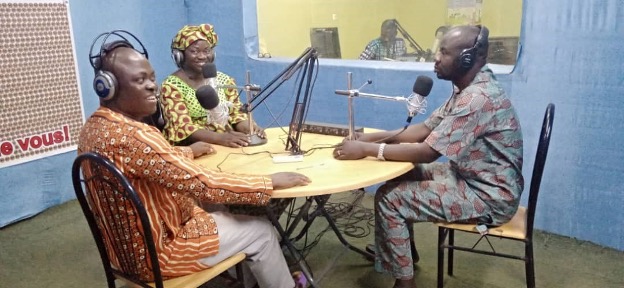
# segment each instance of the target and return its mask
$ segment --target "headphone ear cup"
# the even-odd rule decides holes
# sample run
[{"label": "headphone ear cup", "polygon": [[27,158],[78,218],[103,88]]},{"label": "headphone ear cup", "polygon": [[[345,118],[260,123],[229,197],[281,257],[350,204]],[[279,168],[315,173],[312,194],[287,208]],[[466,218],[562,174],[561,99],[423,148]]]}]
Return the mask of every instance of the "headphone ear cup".
[{"label": "headphone ear cup", "polygon": [[171,55],[177,67],[181,67],[184,60],[184,52],[180,50],[176,49],[172,49],[172,53]]},{"label": "headphone ear cup", "polygon": [[467,70],[471,68],[473,66],[474,60],[474,55],[473,50],[475,49],[464,49],[461,53],[459,57],[459,59],[461,67]]},{"label": "headphone ear cup", "polygon": [[96,93],[100,98],[102,100],[107,101],[112,99],[115,95],[116,91],[117,81],[115,77],[111,72],[101,70],[97,72],[93,82],[93,87]]}]

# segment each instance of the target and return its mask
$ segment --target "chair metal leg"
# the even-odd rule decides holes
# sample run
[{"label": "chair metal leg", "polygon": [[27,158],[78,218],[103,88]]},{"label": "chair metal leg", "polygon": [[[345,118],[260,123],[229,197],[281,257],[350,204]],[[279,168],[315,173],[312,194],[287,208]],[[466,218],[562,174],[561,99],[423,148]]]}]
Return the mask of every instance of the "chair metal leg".
[{"label": "chair metal leg", "polygon": [[236,278],[240,283],[244,283],[244,280],[242,263],[239,263],[235,265],[236,274]]},{"label": "chair metal leg", "polygon": [[527,288],[535,288],[535,281],[534,262],[533,253],[532,240],[528,240],[525,245],[525,264],[526,276]]},{"label": "chair metal leg", "polygon": [[454,248],[453,250],[454,242],[454,230],[452,229],[448,229],[448,241],[449,245],[448,252],[448,263],[447,274],[450,276],[454,275],[453,274],[453,267],[454,261],[453,263],[454,253]]},{"label": "chair metal leg", "polygon": [[438,261],[437,282],[437,287],[439,288],[443,288],[444,268],[444,248],[443,246],[445,242],[446,236],[448,230],[445,229],[441,227],[439,227],[438,232]]}]

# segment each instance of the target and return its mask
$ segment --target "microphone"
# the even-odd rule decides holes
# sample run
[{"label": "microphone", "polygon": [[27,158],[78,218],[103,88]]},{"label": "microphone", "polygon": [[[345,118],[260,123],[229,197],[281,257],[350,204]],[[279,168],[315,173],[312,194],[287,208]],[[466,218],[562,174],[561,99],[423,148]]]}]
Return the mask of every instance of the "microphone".
[{"label": "microphone", "polygon": [[210,123],[216,123],[223,126],[227,125],[229,118],[229,109],[230,103],[226,101],[221,103],[216,91],[209,85],[204,85],[199,87],[196,91],[196,95],[197,99],[202,107],[208,111],[207,116]]},{"label": "microphone", "polygon": [[216,65],[212,63],[206,63],[202,68],[202,73],[204,78],[206,79],[207,85],[210,85],[213,89],[217,89],[217,80],[216,82],[217,72]]},{"label": "microphone", "polygon": [[249,91],[258,92],[262,89],[257,85],[252,84],[248,84],[243,86],[227,85],[217,85],[216,76],[217,78],[217,69],[215,63],[206,63],[202,68],[202,73],[207,82],[207,85],[210,85],[214,89],[240,89],[245,91]]},{"label": "microphone", "polygon": [[206,84],[211,86],[213,90],[214,89],[217,90],[217,66],[212,63],[206,63],[202,68],[202,74],[206,80]]},{"label": "microphone", "polygon": [[199,87],[196,91],[196,95],[197,99],[202,107],[208,110],[212,110],[218,106],[220,101],[218,96],[216,90],[209,85],[204,85]]},{"label": "microphone", "polygon": [[429,94],[432,88],[433,80],[429,77],[421,75],[422,76],[418,76],[413,86],[413,93],[408,97],[406,102],[409,115],[406,121],[404,129],[405,129],[409,126],[411,122],[413,117],[417,114],[423,114],[426,112],[426,108],[427,104],[425,99]]}]

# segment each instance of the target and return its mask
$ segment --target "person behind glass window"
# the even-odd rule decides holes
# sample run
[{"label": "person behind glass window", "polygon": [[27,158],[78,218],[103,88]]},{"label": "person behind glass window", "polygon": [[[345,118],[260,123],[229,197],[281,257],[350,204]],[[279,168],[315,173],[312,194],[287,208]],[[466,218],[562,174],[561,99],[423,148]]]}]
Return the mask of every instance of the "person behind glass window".
[{"label": "person behind glass window", "polygon": [[427,54],[426,59],[428,61],[433,61],[435,60],[435,56],[439,49],[440,42],[445,33],[449,30],[449,26],[439,26],[436,30],[434,34],[435,39],[432,45],[432,48],[427,50]]},{"label": "person behind glass window", "polygon": [[406,49],[404,39],[400,38],[397,38],[397,27],[395,19],[388,19],[382,22],[380,37],[377,38],[369,42],[359,57],[360,60],[394,60],[398,57],[405,55]]}]

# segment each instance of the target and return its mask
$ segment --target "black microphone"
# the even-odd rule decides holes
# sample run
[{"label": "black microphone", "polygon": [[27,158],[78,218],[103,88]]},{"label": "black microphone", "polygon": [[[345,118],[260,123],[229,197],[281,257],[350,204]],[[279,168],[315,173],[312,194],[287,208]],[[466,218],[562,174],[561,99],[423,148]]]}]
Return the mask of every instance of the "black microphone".
[{"label": "black microphone", "polygon": [[202,68],[202,73],[203,77],[207,80],[207,84],[211,86],[214,89],[241,89],[241,90],[258,92],[262,90],[259,86],[252,84],[248,84],[244,86],[226,85],[218,85],[216,80],[217,74],[217,69],[215,64],[211,63],[206,63]]},{"label": "black microphone", "polygon": [[219,98],[215,89],[214,89],[209,85],[204,85],[199,87],[196,91],[196,95],[197,99],[202,107],[208,110],[211,110],[215,108],[219,105]]},{"label": "black microphone", "polygon": [[413,92],[407,99],[407,106],[409,113],[404,129],[409,126],[411,122],[413,117],[417,114],[424,114],[427,103],[425,97],[427,97],[431,91],[433,83],[433,80],[429,77],[420,75],[422,76],[418,76],[413,86]]},{"label": "black microphone", "polygon": [[217,74],[217,69],[215,64],[211,63],[205,63],[207,64],[203,65],[202,70],[203,77],[207,80],[207,84],[211,86],[213,89],[217,89],[217,84],[216,80]]}]

